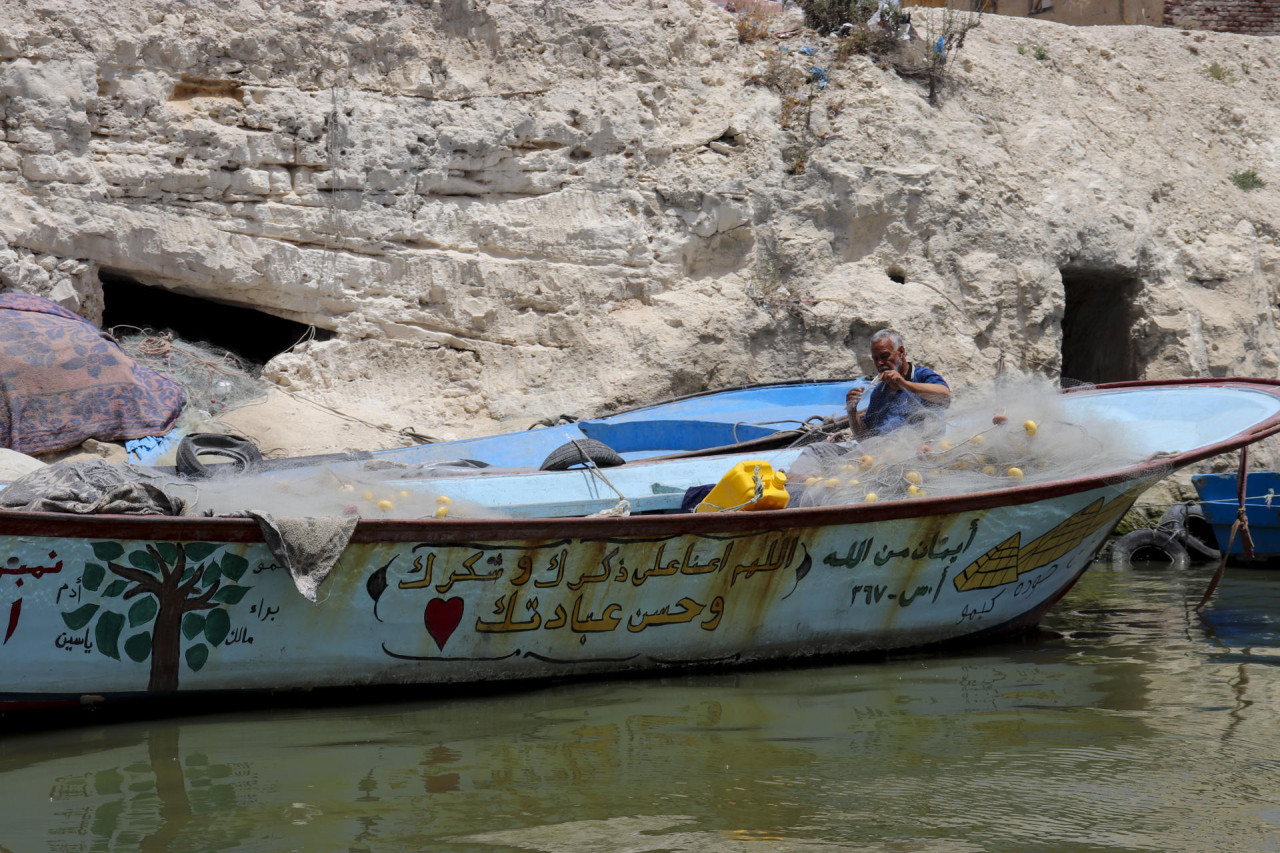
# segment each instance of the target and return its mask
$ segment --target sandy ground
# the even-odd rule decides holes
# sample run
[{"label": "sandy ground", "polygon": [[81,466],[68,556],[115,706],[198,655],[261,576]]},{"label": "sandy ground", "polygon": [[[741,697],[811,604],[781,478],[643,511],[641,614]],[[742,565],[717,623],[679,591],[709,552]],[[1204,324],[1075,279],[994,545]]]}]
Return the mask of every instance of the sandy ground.
[{"label": "sandy ground", "polygon": [[219,416],[217,423],[226,427],[226,431],[244,436],[254,441],[266,457],[271,458],[353,450],[378,450],[407,446],[423,442],[390,429],[374,425],[304,398],[271,388],[265,400],[229,411]]}]

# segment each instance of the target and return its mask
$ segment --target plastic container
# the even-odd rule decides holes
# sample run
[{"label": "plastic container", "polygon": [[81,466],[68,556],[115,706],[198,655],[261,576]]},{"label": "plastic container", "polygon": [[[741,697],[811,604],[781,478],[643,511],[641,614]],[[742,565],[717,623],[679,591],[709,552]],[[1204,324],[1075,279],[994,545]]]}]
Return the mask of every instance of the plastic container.
[{"label": "plastic container", "polygon": [[[695,509],[696,513],[738,510],[769,510],[786,508],[790,499],[785,487],[786,477],[782,471],[775,471],[769,462],[748,460],[738,463],[726,473],[715,487]],[[761,494],[757,499],[757,477],[762,487]]]}]

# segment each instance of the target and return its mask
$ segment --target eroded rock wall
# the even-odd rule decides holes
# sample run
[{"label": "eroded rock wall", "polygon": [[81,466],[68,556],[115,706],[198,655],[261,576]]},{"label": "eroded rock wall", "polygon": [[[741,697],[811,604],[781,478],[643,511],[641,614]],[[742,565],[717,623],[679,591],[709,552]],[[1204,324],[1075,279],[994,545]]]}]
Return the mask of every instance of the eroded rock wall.
[{"label": "eroded rock wall", "polygon": [[[868,334],[889,324],[907,333],[911,354],[965,387],[1008,367],[1056,375],[1064,363],[1064,320],[1098,330],[1104,360],[1120,350],[1137,376],[1277,375],[1279,80],[1275,39],[1135,27],[1077,28],[990,15],[969,36],[936,107],[919,85],[810,33],[740,45],[733,16],[704,0],[558,0],[554,2],[124,2],[0,4],[0,286],[44,293],[96,320],[103,311],[99,271],[271,313],[337,333],[274,359],[268,375],[369,420],[459,435],[743,382],[865,373]],[[1069,312],[1071,282],[1122,282],[1123,325]],[[828,76],[785,97],[764,82],[786,65]],[[1244,191],[1230,178],[1252,168],[1267,185]],[[939,18],[917,13],[917,29],[928,39]]]}]

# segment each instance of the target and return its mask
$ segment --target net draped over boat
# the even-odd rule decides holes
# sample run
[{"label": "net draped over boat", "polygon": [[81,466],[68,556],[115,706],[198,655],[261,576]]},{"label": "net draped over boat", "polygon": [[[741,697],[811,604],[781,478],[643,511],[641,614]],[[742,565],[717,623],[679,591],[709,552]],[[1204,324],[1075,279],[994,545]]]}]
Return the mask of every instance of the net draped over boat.
[{"label": "net draped over boat", "polygon": [[1142,462],[1147,455],[1131,446],[1121,423],[1093,420],[1084,424],[1068,415],[1062,392],[1048,381],[1022,377],[1000,382],[990,391],[958,393],[952,407],[939,413],[927,413],[919,423],[904,426],[888,434],[841,445],[817,445],[804,453],[788,472],[793,507],[841,505],[890,500],[961,495],[1102,474]]}]

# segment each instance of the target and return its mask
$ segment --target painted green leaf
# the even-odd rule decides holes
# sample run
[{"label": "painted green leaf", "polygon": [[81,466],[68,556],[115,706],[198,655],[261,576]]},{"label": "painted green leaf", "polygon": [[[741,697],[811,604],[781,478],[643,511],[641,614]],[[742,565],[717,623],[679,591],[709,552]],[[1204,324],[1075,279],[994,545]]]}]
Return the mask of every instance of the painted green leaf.
[{"label": "painted green leaf", "polygon": [[121,595],[129,585],[128,581],[122,579],[118,579],[109,584],[102,594],[105,597],[115,597]]},{"label": "painted green leaf", "polygon": [[230,629],[230,620],[229,613],[224,609],[219,608],[209,612],[206,617],[206,622],[204,630],[205,636],[209,643],[214,646],[221,644],[228,634]]},{"label": "painted green leaf", "polygon": [[250,589],[250,587],[242,586],[229,586],[219,589],[213,596],[213,600],[229,604],[236,604],[240,602]]},{"label": "painted green leaf", "polygon": [[89,622],[101,606],[98,604],[86,604],[81,607],[69,613],[63,613],[62,618],[70,630],[77,631],[83,628]]},{"label": "painted green leaf", "polygon": [[150,632],[144,632],[132,636],[126,640],[124,647],[125,651],[132,660],[140,663],[146,660],[150,656],[152,648],[152,641]]},{"label": "painted green leaf", "polygon": [[107,542],[96,542],[92,543],[92,548],[96,557],[105,562],[109,562],[117,559],[124,554],[124,548],[120,543],[112,541]]},{"label": "painted green leaf", "polygon": [[185,656],[188,666],[194,671],[198,671],[204,666],[208,659],[209,653],[208,647],[203,644],[196,644],[186,650]]},{"label": "painted green leaf", "polygon": [[235,554],[229,553],[223,555],[221,562],[221,570],[222,574],[236,581],[238,581],[247,569],[249,564],[247,560]]},{"label": "painted green leaf", "polygon": [[221,573],[219,565],[215,562],[211,562],[206,565],[205,571],[201,579],[201,586],[206,589],[219,579]]},{"label": "painted green leaf", "polygon": [[129,564],[134,567],[148,572],[154,574],[160,575],[160,569],[150,554],[146,551],[139,550],[129,553],[128,558]]},{"label": "painted green leaf", "polygon": [[130,609],[128,615],[129,626],[133,628],[149,623],[156,615],[159,608],[158,603],[152,595],[146,595],[134,603]]},{"label": "painted green leaf", "polygon": [[195,572],[197,567],[197,564],[189,562],[187,563],[179,583],[184,584],[191,579]]},{"label": "painted green leaf", "polygon": [[218,544],[203,542],[192,542],[185,545],[185,553],[188,560],[198,562],[202,561],[209,556],[220,547]]},{"label": "painted green leaf", "polygon": [[184,636],[187,640],[191,640],[199,634],[203,632],[205,625],[205,617],[202,613],[192,612],[186,614],[183,618],[181,629]]},{"label": "painted green leaf", "polygon": [[157,543],[154,547],[166,564],[171,566],[176,563],[178,555],[178,547],[172,543]]},{"label": "painted green leaf", "polygon": [[100,652],[116,660],[120,660],[119,637],[124,625],[124,615],[111,611],[104,611],[98,619],[95,629],[95,641]]},{"label": "painted green leaf", "polygon": [[102,581],[105,577],[105,567],[94,563],[87,563],[81,581],[83,587],[92,591],[97,590]]}]

